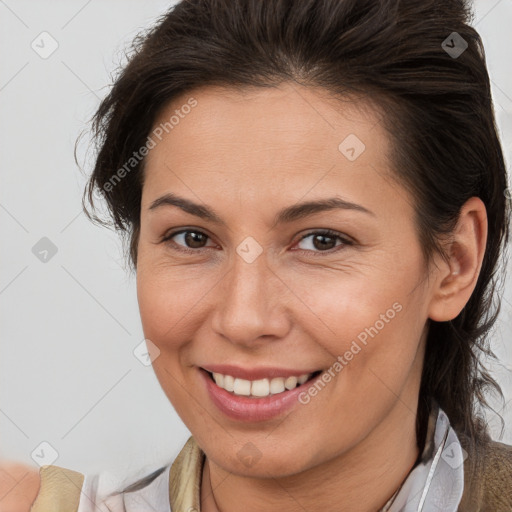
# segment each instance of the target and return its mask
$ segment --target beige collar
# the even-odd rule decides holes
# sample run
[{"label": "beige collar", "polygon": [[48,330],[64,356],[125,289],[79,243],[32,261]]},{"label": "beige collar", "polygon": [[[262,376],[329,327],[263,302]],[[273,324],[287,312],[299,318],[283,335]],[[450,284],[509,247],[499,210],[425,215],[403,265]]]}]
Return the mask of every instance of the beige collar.
[{"label": "beige collar", "polygon": [[202,471],[205,460],[205,455],[191,435],[171,466],[169,476],[169,496],[171,511],[200,512],[200,492],[202,476]]}]

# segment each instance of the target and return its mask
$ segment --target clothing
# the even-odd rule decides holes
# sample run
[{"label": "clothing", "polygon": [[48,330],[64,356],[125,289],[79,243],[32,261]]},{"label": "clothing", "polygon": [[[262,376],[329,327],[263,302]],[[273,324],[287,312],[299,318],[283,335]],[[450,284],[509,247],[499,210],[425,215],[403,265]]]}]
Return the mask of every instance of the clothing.
[{"label": "clothing", "polygon": [[[406,478],[398,491],[387,503],[381,512],[512,512],[512,446],[490,440],[484,445],[472,447],[464,436],[457,436],[443,410],[435,404],[429,417],[424,449],[417,463]],[[144,509],[159,512],[200,512],[200,486],[205,455],[191,435],[174,461],[161,468],[130,492],[126,492],[106,498],[105,484],[108,477],[103,473],[85,476],[72,470],[50,465],[40,468],[41,488],[30,512],[139,512]]]}]

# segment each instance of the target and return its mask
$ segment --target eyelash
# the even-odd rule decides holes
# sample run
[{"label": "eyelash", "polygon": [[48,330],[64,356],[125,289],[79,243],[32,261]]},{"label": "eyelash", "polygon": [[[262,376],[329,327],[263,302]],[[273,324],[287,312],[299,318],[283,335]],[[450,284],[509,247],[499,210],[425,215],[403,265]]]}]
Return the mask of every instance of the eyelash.
[{"label": "eyelash", "polygon": [[[312,254],[316,256],[320,255],[331,254],[353,244],[352,240],[345,237],[335,231],[328,229],[319,230],[310,232],[302,236],[297,243],[309,237],[320,235],[340,240],[342,244],[328,250],[322,251],[315,251],[303,249],[294,250],[295,252],[308,253],[308,256]],[[205,247],[194,249],[189,248],[173,243],[171,245],[171,239],[177,235],[190,232],[197,233],[204,235],[209,239],[211,239],[207,234],[199,230],[193,229],[184,229],[179,231],[173,232],[163,237],[160,242],[162,243],[166,243],[173,249],[188,254],[196,254],[209,247]]]}]

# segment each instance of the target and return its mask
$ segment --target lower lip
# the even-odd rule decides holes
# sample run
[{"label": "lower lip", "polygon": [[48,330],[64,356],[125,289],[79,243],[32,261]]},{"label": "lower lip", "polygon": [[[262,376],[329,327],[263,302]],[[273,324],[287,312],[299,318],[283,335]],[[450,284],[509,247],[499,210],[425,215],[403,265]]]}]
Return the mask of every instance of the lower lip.
[{"label": "lower lip", "polygon": [[209,373],[202,369],[199,370],[205,382],[207,390],[212,401],[225,415],[235,420],[251,422],[264,421],[277,417],[290,409],[295,405],[299,403],[298,397],[304,390],[312,385],[322,375],[320,374],[316,377],[293,389],[278,394],[260,398],[251,398],[244,396],[239,396],[229,392],[216,385]]}]

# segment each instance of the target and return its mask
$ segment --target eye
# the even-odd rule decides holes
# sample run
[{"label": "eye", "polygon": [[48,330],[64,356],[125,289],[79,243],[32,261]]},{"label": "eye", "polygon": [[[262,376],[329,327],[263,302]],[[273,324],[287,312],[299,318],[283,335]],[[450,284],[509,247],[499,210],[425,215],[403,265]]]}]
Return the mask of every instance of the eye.
[{"label": "eye", "polygon": [[201,249],[208,248],[205,244],[209,237],[209,236],[202,232],[197,230],[187,229],[167,234],[161,240],[162,243],[167,243],[174,249],[188,253],[198,253]]},{"label": "eye", "polygon": [[[309,241],[303,245],[310,246],[299,250],[316,253],[328,253],[335,252],[342,249],[346,246],[353,245],[352,241],[336,232],[331,230],[319,230],[317,231],[311,232],[302,236],[298,243],[300,243],[305,240]],[[336,245],[337,241],[342,242]]]},{"label": "eye", "polygon": [[[298,249],[309,254],[328,253],[336,252],[342,249],[346,246],[353,245],[351,240],[332,230],[318,230],[306,234],[301,237],[298,244],[306,240],[311,239],[305,245],[310,247]],[[170,245],[172,249],[187,253],[197,253],[209,247],[205,244],[210,237],[202,231],[190,229],[182,229],[182,230],[164,235],[160,242]]]}]

